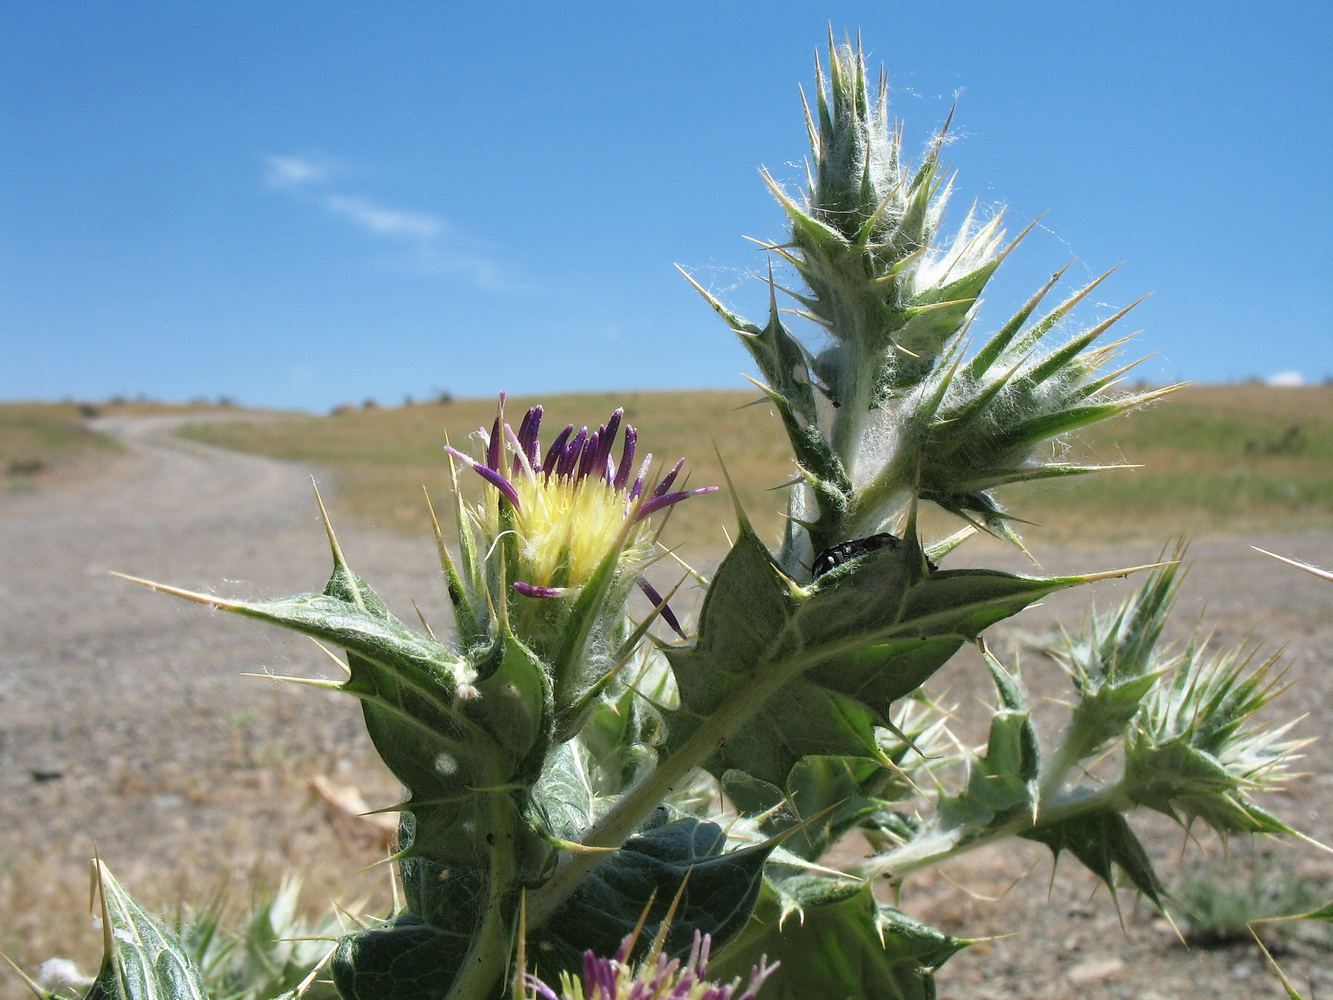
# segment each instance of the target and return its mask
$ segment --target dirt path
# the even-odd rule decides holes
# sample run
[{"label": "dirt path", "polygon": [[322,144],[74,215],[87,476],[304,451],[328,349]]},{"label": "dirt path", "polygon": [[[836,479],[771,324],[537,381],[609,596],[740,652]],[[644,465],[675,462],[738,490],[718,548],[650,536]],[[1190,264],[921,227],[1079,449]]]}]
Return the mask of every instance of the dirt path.
[{"label": "dirt path", "polygon": [[[68,912],[79,912],[83,863],[94,844],[149,902],[199,894],[229,870],[244,878],[289,866],[345,872],[356,867],[305,828],[312,822],[298,795],[302,773],[339,773],[391,796],[381,774],[365,770],[368,752],[356,707],[348,699],[239,676],[243,671],[333,675],[333,669],[306,640],[154,594],[110,576],[111,569],[228,596],[263,597],[320,589],[330,566],[310,487],[311,469],[188,443],[172,436],[183,417],[123,417],[100,422],[130,453],[91,479],[0,500],[0,949],[30,963],[52,953],[53,944],[34,937],[58,894],[74,896]],[[942,997],[1108,997],[1279,996],[1250,955],[1183,958],[1166,934],[1131,920],[1124,938],[1104,900],[1084,906],[1089,883],[1074,879],[1047,901],[1044,868],[998,907],[979,905],[941,881],[924,899],[956,934],[1007,933],[1017,912],[1030,931],[1015,943],[997,942],[949,964]],[[1196,542],[1178,618],[1186,627],[1202,616],[1230,646],[1253,634],[1287,646],[1287,658],[1304,680],[1290,696],[1289,712],[1306,711],[1305,736],[1333,730],[1333,589],[1252,551],[1249,543],[1327,566],[1333,564],[1333,534],[1308,534]],[[448,619],[430,543],[344,526],[338,532],[349,559],[400,615],[411,616],[413,597],[435,625]],[[1310,772],[1275,809],[1281,816],[1327,843],[1333,835],[1333,740],[1309,754]],[[1118,551],[1038,552],[1049,572],[1086,571],[1153,560],[1158,550],[1144,546]],[[980,857],[956,876],[978,891],[1001,890],[1028,862]],[[1030,631],[1059,616],[1071,628],[1080,622],[1088,594],[1076,591],[1023,620]],[[1333,897],[1329,865],[1299,860]],[[1298,971],[1319,970],[1320,960],[1297,956]],[[1004,553],[993,560],[1015,569],[1028,568]],[[1097,591],[1099,603],[1111,604],[1115,585]],[[0,978],[0,998],[16,993]],[[96,943],[84,932],[85,955]]]},{"label": "dirt path", "polygon": [[[290,657],[309,662],[305,644],[146,591],[109,575],[113,570],[211,592],[254,597],[319,589],[330,567],[311,489],[312,469],[208,447],[171,436],[188,417],[114,417],[96,426],[125,444],[131,455],[95,478],[58,491],[0,497],[0,629],[6,661],[0,693],[0,731],[5,732],[5,775],[58,759],[77,770],[88,756],[47,731],[110,727],[138,737],[173,719],[181,706],[227,695],[220,713],[264,702],[269,685],[238,679],[238,671],[282,666]],[[341,532],[348,557],[400,609],[412,596],[431,609],[437,569],[430,547],[385,534],[347,530]]]},{"label": "dirt path", "polygon": [[[47,958],[58,946],[96,950],[86,922],[86,862],[95,845],[123,879],[157,906],[185,895],[205,899],[227,877],[242,885],[258,871],[262,881],[297,863],[317,871],[307,882],[314,892],[342,893],[347,876],[372,859],[359,844],[343,850],[306,803],[304,780],[312,774],[361,771],[370,756],[355,703],[337,695],[241,676],[246,671],[335,676],[336,670],[309,641],[148,591],[109,575],[113,570],[233,597],[274,596],[321,589],[331,566],[311,489],[311,469],[186,442],[171,435],[184,417],[123,417],[96,426],[125,444],[128,453],[90,478],[31,493],[0,496],[0,951],[29,961]],[[432,545],[348,526],[339,533],[346,555],[400,613],[412,614],[413,597],[437,626],[446,620]],[[13,982],[0,976],[0,997],[27,995]],[[41,925],[67,920],[68,936],[54,936]]]}]

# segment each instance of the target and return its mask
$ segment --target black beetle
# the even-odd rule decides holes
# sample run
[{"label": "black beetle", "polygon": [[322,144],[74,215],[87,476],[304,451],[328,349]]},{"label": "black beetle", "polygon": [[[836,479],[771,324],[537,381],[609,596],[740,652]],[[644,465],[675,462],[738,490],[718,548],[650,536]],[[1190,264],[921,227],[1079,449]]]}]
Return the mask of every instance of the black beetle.
[{"label": "black beetle", "polygon": [[886,547],[896,548],[901,540],[895,535],[885,532],[858,539],[843,542],[824,550],[817,555],[811,567],[812,579],[817,579],[851,559],[861,556]]}]

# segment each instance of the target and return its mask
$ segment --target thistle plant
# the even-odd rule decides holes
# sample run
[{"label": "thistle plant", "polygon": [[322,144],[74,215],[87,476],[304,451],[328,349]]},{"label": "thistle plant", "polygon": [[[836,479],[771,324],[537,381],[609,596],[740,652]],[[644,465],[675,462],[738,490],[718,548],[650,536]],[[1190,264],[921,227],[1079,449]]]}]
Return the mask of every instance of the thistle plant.
[{"label": "thistle plant", "polygon": [[[1201,638],[1180,649],[1163,641],[1178,560],[1156,564],[1138,594],[1111,617],[1095,617],[1056,651],[1072,682],[1069,721],[1053,742],[1040,739],[1020,669],[984,643],[985,630],[1046,596],[1133,569],[1053,577],[957,565],[959,546],[978,529],[1024,544],[996,492],[1007,485],[1098,471],[1049,458],[1059,436],[1150,403],[1170,390],[1123,392],[1113,361],[1121,344],[1098,344],[1123,313],[1071,333],[1072,314],[1101,278],[1043,307],[1061,272],[988,336],[972,336],[982,289],[1018,241],[974,210],[947,233],[943,130],[911,164],[881,81],[873,87],[858,48],[832,43],[805,113],[812,153],[806,191],[795,195],[764,175],[790,222],[789,237],[764,246],[800,285],[786,291],[771,274],[768,319],[750,323],[699,287],[756,362],[759,388],[789,436],[794,467],[783,537],[772,551],[736,502],[734,541],[712,575],[693,623],[645,581],[667,513],[712,489],[680,487],[682,466],[655,467],[619,411],[594,430],[567,427],[543,448],[539,407],[511,426],[501,404],[472,447],[446,447],[459,540],[455,556],[431,513],[456,628],[450,638],[409,629],[352,570],[329,526],[333,573],[321,592],[262,603],[151,587],[312,636],[346,652],[342,681],[303,680],[357,697],[373,744],[404,787],[396,863],[405,893],[399,910],[338,940],[328,973],[346,1000],[484,1000],[502,997],[729,997],[815,1000],[933,998],[935,971],[968,943],[914,920],[906,902],[912,874],[1003,838],[1028,838],[1084,865],[1113,890],[1124,882],[1159,906],[1167,895],[1130,820],[1140,807],[1229,834],[1294,835],[1256,799],[1277,784],[1299,743],[1258,720],[1279,689],[1277,666],[1246,651],[1215,654]],[[978,649],[995,701],[985,745],[954,753],[946,719],[921,688],[966,645]],[[200,996],[197,979],[146,976],[116,996]],[[916,513],[927,503],[959,517],[960,531],[942,539],[923,538]],[[830,866],[828,851],[848,835],[862,835],[876,853],[844,871]],[[778,295],[822,332],[817,343],[788,329]],[[459,499],[458,475],[477,475],[487,484],[476,506]],[[91,996],[112,994],[131,978],[105,972]],[[105,969],[117,970],[133,959],[118,936]],[[681,506],[686,517],[717,497]]]}]

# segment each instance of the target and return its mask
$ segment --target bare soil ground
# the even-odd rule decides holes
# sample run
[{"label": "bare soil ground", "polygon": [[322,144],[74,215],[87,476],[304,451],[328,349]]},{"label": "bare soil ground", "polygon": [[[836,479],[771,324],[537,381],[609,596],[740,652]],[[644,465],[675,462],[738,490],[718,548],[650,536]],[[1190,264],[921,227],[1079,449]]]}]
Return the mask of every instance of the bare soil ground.
[{"label": "bare soil ground", "polygon": [[[317,775],[359,787],[373,806],[393,802],[394,784],[375,761],[350,699],[239,675],[246,671],[335,676],[335,669],[311,643],[140,589],[108,574],[115,570],[227,596],[263,597],[320,589],[330,566],[310,487],[311,469],[183,442],[171,435],[180,417],[121,417],[99,427],[125,443],[129,452],[89,478],[56,482],[35,492],[0,497],[0,949],[29,968],[58,952],[95,967],[98,944],[87,919],[86,862],[95,847],[127,886],[152,906],[168,909],[181,898],[202,900],[227,881],[240,893],[293,867],[304,871],[311,906],[372,895],[372,909],[387,897],[385,870],[357,871],[383,854],[373,833],[327,819],[307,783]],[[1123,925],[1092,879],[1067,860],[1052,879],[1045,849],[1025,844],[976,854],[908,885],[903,908],[962,937],[1005,935],[955,957],[941,973],[940,996],[960,1000],[1065,997],[1183,1000],[1196,997],[1284,997],[1253,948],[1185,949],[1156,914],[1124,897]],[[1254,636],[1284,647],[1296,684],[1283,700],[1286,714],[1307,714],[1299,734],[1320,737],[1333,723],[1333,588],[1250,550],[1250,543],[1317,564],[1333,565],[1333,533],[1197,539],[1177,618],[1183,631],[1203,619],[1226,647]],[[343,527],[338,534],[351,564],[407,619],[414,599],[434,627],[448,620],[432,546],[394,534]],[[1333,742],[1307,752],[1308,775],[1268,804],[1279,816],[1323,843],[1333,843]],[[1091,595],[1105,607],[1132,588],[1132,582],[1061,595],[991,640],[997,651],[1060,620],[1076,626]],[[1325,938],[1309,935],[1290,940],[1280,960],[1299,986],[1333,992],[1333,953]],[[1033,551],[1050,572],[1088,571],[1153,561],[1155,547],[1044,551],[1038,538]],[[1279,847],[1281,860],[1333,898],[1333,857],[1311,847]],[[1142,828],[1169,885],[1178,870],[1181,834],[1149,817]],[[962,660],[942,679],[960,702],[973,700],[975,665]],[[1058,695],[1054,667],[1029,654],[1025,675],[1038,691]],[[1012,554],[978,548],[960,557],[1022,570]],[[0,998],[27,995],[17,978],[0,979]],[[1221,850],[1206,838],[1189,852]],[[1059,707],[1043,708],[1057,725]]]}]

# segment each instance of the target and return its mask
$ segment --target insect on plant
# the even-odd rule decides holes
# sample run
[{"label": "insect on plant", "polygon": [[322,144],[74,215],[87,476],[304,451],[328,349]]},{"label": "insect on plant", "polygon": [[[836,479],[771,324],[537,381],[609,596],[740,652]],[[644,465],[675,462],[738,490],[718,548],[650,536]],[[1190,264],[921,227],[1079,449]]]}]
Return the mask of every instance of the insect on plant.
[{"label": "insect on plant", "polygon": [[864,538],[843,542],[824,550],[817,555],[811,567],[811,577],[817,579],[849,560],[886,547],[895,548],[900,544],[900,538],[888,532],[881,532]]}]

